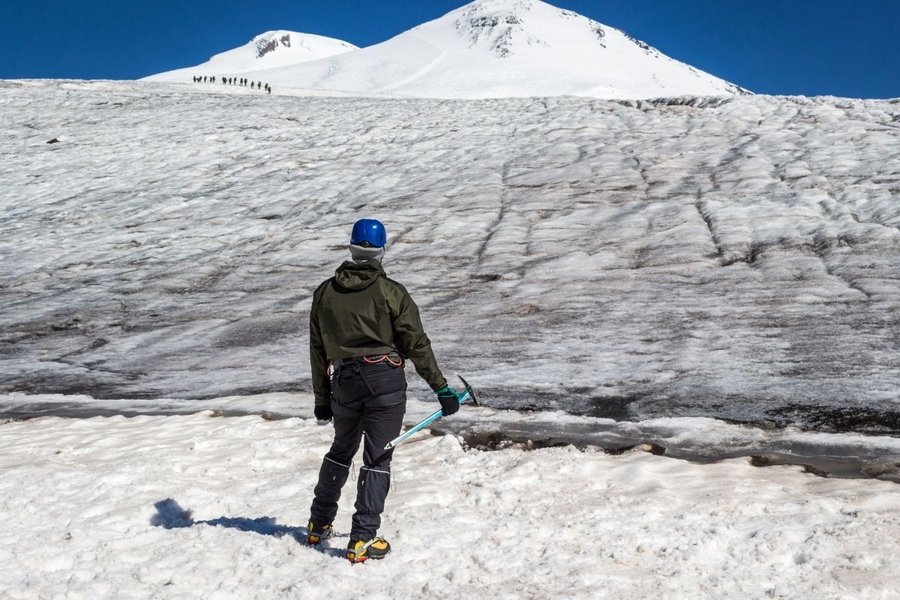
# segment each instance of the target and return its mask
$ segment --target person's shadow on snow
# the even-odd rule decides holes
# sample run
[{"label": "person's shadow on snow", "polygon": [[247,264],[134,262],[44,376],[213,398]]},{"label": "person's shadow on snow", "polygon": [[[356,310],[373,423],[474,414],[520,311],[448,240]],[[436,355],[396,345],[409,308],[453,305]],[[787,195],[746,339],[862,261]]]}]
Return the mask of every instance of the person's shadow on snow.
[{"label": "person's shadow on snow", "polygon": [[[308,529],[304,527],[292,527],[278,524],[274,518],[270,517],[249,518],[235,517],[220,517],[215,519],[195,521],[190,510],[183,509],[175,500],[169,498],[158,502],[154,505],[156,512],[150,519],[150,525],[167,529],[187,528],[197,525],[208,525],[225,527],[279,538],[289,535],[305,546]],[[346,550],[339,548],[331,548],[319,546],[309,548],[331,555],[343,557]],[[333,537],[346,537],[341,534]]]}]

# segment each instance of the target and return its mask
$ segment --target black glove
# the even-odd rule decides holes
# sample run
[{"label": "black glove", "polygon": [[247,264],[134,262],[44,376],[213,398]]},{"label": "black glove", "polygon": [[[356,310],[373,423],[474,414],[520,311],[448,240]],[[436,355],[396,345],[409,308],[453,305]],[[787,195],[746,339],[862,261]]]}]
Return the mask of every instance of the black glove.
[{"label": "black glove", "polygon": [[443,411],[443,416],[449,416],[457,412],[460,406],[459,401],[459,394],[454,390],[448,386],[447,386],[436,392]]},{"label": "black glove", "polygon": [[333,412],[331,408],[330,403],[328,404],[316,404],[314,407],[314,414],[317,420],[320,421],[327,422],[331,420],[333,416]]}]

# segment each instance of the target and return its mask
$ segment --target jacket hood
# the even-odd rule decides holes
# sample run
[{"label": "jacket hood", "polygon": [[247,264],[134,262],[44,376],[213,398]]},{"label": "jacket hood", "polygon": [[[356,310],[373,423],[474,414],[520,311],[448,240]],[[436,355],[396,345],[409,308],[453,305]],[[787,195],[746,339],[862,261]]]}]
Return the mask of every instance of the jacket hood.
[{"label": "jacket hood", "polygon": [[336,270],[335,277],[337,284],[343,288],[350,290],[361,290],[368,287],[377,280],[377,278],[385,274],[381,264],[378,260],[374,259],[361,263],[356,263],[352,261],[346,261]]}]

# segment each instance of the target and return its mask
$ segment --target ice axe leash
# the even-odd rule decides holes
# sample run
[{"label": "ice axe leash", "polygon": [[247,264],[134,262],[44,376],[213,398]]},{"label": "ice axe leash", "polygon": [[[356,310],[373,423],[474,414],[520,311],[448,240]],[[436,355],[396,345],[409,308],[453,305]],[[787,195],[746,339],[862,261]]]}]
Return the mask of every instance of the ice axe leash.
[{"label": "ice axe leash", "polygon": [[[443,410],[439,409],[404,433],[388,443],[385,447],[385,450],[391,450],[414,434],[443,416]],[[465,391],[459,396],[459,403],[461,404],[471,399],[474,405],[479,405],[473,389],[463,377],[458,374],[457,375],[465,386]]]}]

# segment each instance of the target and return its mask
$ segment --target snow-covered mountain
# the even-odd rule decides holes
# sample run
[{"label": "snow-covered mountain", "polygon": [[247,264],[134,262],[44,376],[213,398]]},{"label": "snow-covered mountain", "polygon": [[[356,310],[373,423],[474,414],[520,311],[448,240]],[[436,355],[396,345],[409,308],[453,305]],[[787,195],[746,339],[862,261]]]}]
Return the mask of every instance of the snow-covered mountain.
[{"label": "snow-covered mountain", "polygon": [[[728,95],[746,93],[742,88],[673,59],[618,30],[569,11],[535,0],[478,0],[375,46],[314,60],[278,63],[241,61],[232,71],[254,70],[253,77],[280,86],[359,93],[439,98],[478,98],[576,95],[606,98],[642,98],[690,95]],[[163,74],[167,81],[185,80],[191,69]],[[231,53],[223,53],[217,67],[227,71]]]},{"label": "snow-covered mountain", "polygon": [[256,72],[308,62],[355,50],[356,46],[344,41],[316,35],[283,30],[267,32],[257,36],[243,46],[215,55],[207,62],[197,66],[162,73],[145,78],[148,81],[191,81],[194,76],[205,76],[227,77],[232,76],[252,76]]}]

